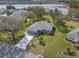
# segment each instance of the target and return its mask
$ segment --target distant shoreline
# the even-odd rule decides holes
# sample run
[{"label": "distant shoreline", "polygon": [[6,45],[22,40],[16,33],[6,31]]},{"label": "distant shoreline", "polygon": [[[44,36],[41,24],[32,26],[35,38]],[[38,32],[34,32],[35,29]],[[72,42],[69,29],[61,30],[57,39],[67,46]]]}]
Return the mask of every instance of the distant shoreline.
[{"label": "distant shoreline", "polygon": [[[47,9],[55,8],[58,7],[62,7],[62,9],[65,5],[66,4],[9,4],[14,6],[15,6],[15,8],[19,9],[31,7],[38,6],[43,7]],[[8,4],[0,4],[0,7],[1,9],[6,8],[7,5],[10,5]]]},{"label": "distant shoreline", "polygon": [[60,2],[0,2],[0,4],[63,4]]}]

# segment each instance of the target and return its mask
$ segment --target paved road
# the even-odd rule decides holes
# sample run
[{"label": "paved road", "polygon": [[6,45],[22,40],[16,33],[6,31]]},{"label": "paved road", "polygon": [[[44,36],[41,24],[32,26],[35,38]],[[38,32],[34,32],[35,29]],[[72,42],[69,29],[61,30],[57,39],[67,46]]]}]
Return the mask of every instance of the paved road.
[{"label": "paved road", "polygon": [[0,43],[0,58],[39,58],[43,56],[38,55],[34,55],[34,54],[30,52],[26,52],[26,50],[27,46],[32,39],[33,37],[33,35],[27,34],[26,34],[24,38],[15,45],[13,45],[15,46],[4,43]]},{"label": "paved road", "polygon": [[30,52],[26,52],[26,50],[20,48],[10,45],[4,43],[0,43],[0,58],[38,58],[40,56],[36,55],[35,55]]},{"label": "paved road", "polygon": [[[4,43],[0,43],[0,58],[40,58],[40,56],[38,55],[34,55],[34,54],[30,52],[26,52],[26,48],[30,41],[32,40],[33,36],[26,34],[26,36],[20,41],[15,45],[13,45],[15,46]],[[42,56],[41,55],[41,57],[42,57]]]}]

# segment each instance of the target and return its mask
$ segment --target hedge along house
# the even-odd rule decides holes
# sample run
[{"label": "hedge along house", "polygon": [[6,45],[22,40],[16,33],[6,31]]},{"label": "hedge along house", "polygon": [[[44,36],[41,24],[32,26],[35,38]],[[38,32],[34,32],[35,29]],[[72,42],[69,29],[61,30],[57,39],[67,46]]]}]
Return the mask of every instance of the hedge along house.
[{"label": "hedge along house", "polygon": [[74,43],[79,43],[79,29],[72,31],[69,33],[68,32],[68,37],[65,39],[68,40]]},{"label": "hedge along house", "polygon": [[52,24],[47,22],[48,21],[39,21],[41,22],[36,22],[36,23],[32,25],[27,29],[29,34],[34,35],[40,34],[38,33],[41,31],[42,31],[48,34],[52,33],[50,32],[53,31],[53,25]]}]

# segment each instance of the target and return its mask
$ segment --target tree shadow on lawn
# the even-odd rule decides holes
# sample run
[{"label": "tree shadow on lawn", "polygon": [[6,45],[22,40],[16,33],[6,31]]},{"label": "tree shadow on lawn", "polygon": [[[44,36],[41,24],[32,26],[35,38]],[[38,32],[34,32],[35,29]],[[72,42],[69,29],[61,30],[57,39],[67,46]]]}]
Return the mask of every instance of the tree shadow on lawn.
[{"label": "tree shadow on lawn", "polygon": [[65,33],[69,33],[71,31],[66,27],[68,26],[62,26],[64,27],[58,26],[57,27],[57,28],[60,32]]},{"label": "tree shadow on lawn", "polygon": [[57,30],[63,33],[67,33],[71,31],[69,30],[67,25],[63,24],[65,25],[61,25],[57,23],[54,23]]}]

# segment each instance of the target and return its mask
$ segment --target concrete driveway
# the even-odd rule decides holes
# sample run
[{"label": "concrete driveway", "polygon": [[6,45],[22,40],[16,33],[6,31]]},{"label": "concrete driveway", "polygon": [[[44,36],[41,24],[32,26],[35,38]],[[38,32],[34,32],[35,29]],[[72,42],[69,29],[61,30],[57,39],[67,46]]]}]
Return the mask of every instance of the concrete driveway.
[{"label": "concrete driveway", "polygon": [[31,41],[33,37],[34,36],[27,33],[24,38],[15,45],[11,45],[3,43],[0,43],[0,58],[41,58],[43,56],[37,55],[36,55],[30,52],[26,52],[26,49],[28,48],[26,48],[30,41]]},{"label": "concrete driveway", "polygon": [[27,46],[31,40],[32,40],[33,36],[27,33],[24,38],[15,45],[17,47],[22,49],[26,49]]}]

